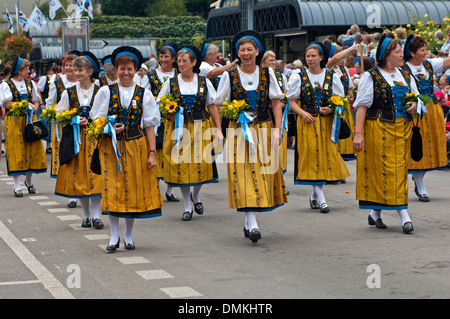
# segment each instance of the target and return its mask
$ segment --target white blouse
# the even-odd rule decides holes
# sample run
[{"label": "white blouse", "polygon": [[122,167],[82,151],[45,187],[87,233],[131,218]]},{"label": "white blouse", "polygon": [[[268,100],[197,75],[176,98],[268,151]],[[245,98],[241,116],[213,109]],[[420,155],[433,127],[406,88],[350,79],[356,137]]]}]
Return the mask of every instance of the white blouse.
[{"label": "white blouse", "polygon": [[[198,78],[196,74],[194,76],[192,82],[187,82],[182,79],[181,74],[178,74],[177,77],[181,95],[196,95],[199,89],[198,84]],[[207,92],[206,105],[207,106],[214,104],[216,97],[216,91],[213,86],[209,79],[206,79]],[[166,81],[163,86],[157,98],[156,102],[159,104],[161,95],[166,95],[170,94],[170,81]]]},{"label": "white blouse", "polygon": [[[223,72],[217,91],[217,96],[215,102],[216,105],[222,105],[224,101],[230,101],[231,97],[231,88],[230,81],[229,72]],[[259,66],[257,66],[255,72],[250,74],[245,73],[240,70],[240,67],[237,68],[241,83],[243,87],[246,91],[257,90],[259,83]],[[269,99],[283,99],[284,97],[283,93],[280,88],[276,77],[274,71],[270,68],[268,68],[270,81],[269,88]]]},{"label": "white blouse", "polygon": [[[410,68],[413,75],[418,79],[419,79],[418,75],[421,74],[425,75],[428,80],[429,76],[429,73],[422,63],[418,66],[413,65],[409,62],[405,62],[409,67]],[[435,58],[431,59],[426,59],[431,63],[433,70],[434,74],[441,74],[443,71],[443,58]]]},{"label": "white blouse", "polygon": [[[45,101],[47,107],[51,106],[57,103],[57,90],[56,86],[54,82],[56,78],[54,80],[49,82],[49,90],[48,97]],[[73,82],[71,82],[67,80],[67,76],[63,74],[61,77],[60,77],[66,89],[67,88],[72,87],[78,83],[77,81]]]},{"label": "white blouse", "polygon": [[[362,74],[358,86],[358,91],[356,99],[353,105],[356,108],[360,106],[365,106],[370,108],[373,103],[373,82],[372,77],[368,71],[367,71]],[[382,69],[378,68],[381,74],[390,86],[394,86],[394,81],[399,82],[405,82],[405,79],[402,74],[398,68],[396,68],[394,73],[388,73]],[[411,79],[410,84],[411,92],[415,92],[419,93],[416,85],[415,81]]]},{"label": "white blouse", "polygon": [[[152,126],[158,126],[160,122],[160,112],[152,94],[148,89],[145,89],[142,106],[142,123],[144,128]],[[108,113],[110,98],[110,91],[109,87],[105,86],[100,88],[95,97],[93,105],[90,112],[90,117],[94,120],[103,116],[107,117]],[[128,108],[131,104],[135,89],[135,84],[131,87],[123,87],[118,84],[119,97],[122,107]]]},{"label": "white blouse", "polygon": [[[9,86],[6,81],[5,81],[1,83],[0,90],[1,91],[0,95],[2,99],[2,104],[6,103],[7,102],[12,101],[13,97],[12,93]],[[20,94],[27,94],[28,90],[25,83],[25,80],[19,81],[14,80],[16,79],[11,78],[12,81],[16,87]],[[39,96],[37,87],[36,83],[32,80],[31,79],[32,87],[31,89],[32,93],[32,102],[35,102],[40,101],[40,96]]]},{"label": "white blouse", "polygon": [[[348,78],[349,80],[349,89],[355,89],[355,86],[350,75],[347,67],[344,67],[345,70]],[[335,66],[332,70],[334,70],[340,79],[342,76],[343,75],[339,66]],[[346,92],[345,92],[346,94],[348,93]]]},{"label": "white blouse", "polygon": [[[76,87],[78,100],[80,104],[80,106],[86,106],[90,105],[94,89],[94,85],[92,85],[90,89],[86,90],[82,89],[77,82]],[[68,92],[66,89],[61,95],[61,99],[55,108],[55,113],[60,113],[64,111],[69,110],[70,106],[70,102]]]},{"label": "white blouse", "polygon": [[[301,80],[300,73],[296,73],[290,77],[289,84],[289,88],[287,94],[286,93],[287,98],[292,99],[298,100],[300,98],[301,90]],[[333,73],[332,84],[332,94],[337,95],[342,97],[346,96],[342,83],[339,77],[336,73]],[[322,72],[318,74],[313,74],[306,68],[306,72],[312,86],[315,87],[317,83],[321,86],[323,86],[325,79],[326,69],[322,69]]]}]

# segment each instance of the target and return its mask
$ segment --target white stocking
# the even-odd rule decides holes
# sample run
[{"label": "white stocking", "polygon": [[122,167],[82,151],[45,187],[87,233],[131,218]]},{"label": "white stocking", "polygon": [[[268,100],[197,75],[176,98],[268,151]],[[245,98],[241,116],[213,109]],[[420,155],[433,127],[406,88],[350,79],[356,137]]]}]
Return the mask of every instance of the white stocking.
[{"label": "white stocking", "polygon": [[180,190],[182,194],[184,202],[185,210],[183,211],[187,212],[191,212],[192,211],[192,207],[190,197],[190,187],[180,187]]},{"label": "white stocking", "polygon": [[125,218],[125,228],[124,239],[126,243],[131,243],[133,242],[132,237],[132,233],[135,219],[133,218]]},{"label": "white stocking", "polygon": [[245,212],[245,222],[246,228],[250,231],[254,229],[258,229],[258,226],[256,218],[256,212]]},{"label": "white stocking", "polygon": [[418,193],[422,195],[427,194],[427,192],[425,188],[423,180],[425,173],[425,172],[421,173],[414,173],[412,174],[417,188]]},{"label": "white stocking", "polygon": [[119,218],[111,215],[109,215],[110,224],[111,232],[110,245],[116,245],[119,239],[119,229],[118,231],[119,225]]}]

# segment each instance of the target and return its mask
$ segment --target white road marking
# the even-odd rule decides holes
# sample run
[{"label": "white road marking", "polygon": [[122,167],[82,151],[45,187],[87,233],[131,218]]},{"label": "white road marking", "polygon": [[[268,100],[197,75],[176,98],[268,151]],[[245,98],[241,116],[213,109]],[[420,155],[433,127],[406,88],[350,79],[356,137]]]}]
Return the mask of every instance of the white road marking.
[{"label": "white road marking", "polygon": [[169,287],[165,288],[161,288],[161,290],[172,298],[182,298],[193,297],[202,296],[202,295],[193,289],[189,287]]}]

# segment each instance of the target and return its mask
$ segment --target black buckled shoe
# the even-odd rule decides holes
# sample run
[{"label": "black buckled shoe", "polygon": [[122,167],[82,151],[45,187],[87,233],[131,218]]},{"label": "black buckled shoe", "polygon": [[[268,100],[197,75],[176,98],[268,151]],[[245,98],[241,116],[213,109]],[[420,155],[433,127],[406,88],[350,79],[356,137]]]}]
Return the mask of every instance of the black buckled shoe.
[{"label": "black buckled shoe", "polygon": [[313,209],[319,209],[320,207],[320,206],[317,200],[311,200],[311,198],[309,199],[310,205],[310,207]]},{"label": "black buckled shoe", "polygon": [[67,205],[69,208],[73,208],[77,207],[77,200],[69,200],[67,204]]},{"label": "black buckled shoe", "polygon": [[91,226],[91,220],[88,218],[84,218],[81,225],[84,228],[90,228]]},{"label": "black buckled shoe", "polygon": [[202,202],[195,203],[193,199],[192,192],[190,195],[192,203],[194,204],[194,209],[197,214],[202,215],[203,213],[203,206]]},{"label": "black buckled shoe", "polygon": [[166,193],[165,192],[165,196],[167,200],[167,201],[172,202],[178,202],[181,200],[174,195],[176,194],[171,193],[173,194],[169,195]]},{"label": "black buckled shoe", "polygon": [[36,192],[36,190],[33,184],[29,186],[27,185],[26,180],[24,183],[28,190],[28,193],[31,194],[35,194]]},{"label": "black buckled shoe", "polygon": [[255,243],[262,237],[260,232],[259,229],[255,228],[251,230],[249,234],[249,239],[254,243]]},{"label": "black buckled shoe", "polygon": [[113,245],[109,245],[106,247],[106,251],[109,252],[115,252],[118,247],[119,249],[120,243],[120,238],[119,236],[117,243],[118,244]]},{"label": "black buckled shoe", "polygon": [[387,229],[387,227],[383,222],[381,218],[379,218],[376,220],[372,219],[374,218],[369,214],[368,219],[368,224],[372,226],[376,226],[376,228],[383,229]]},{"label": "black buckled shoe", "polygon": [[402,226],[403,232],[406,234],[410,233],[414,231],[414,228],[412,222],[405,222]]},{"label": "black buckled shoe", "polygon": [[99,218],[92,218],[92,224],[94,228],[98,229],[102,229],[104,226],[104,225],[101,219]]},{"label": "black buckled shoe", "polygon": [[16,190],[18,191],[14,190],[14,193],[15,197],[23,197],[23,195],[22,190]]},{"label": "black buckled shoe", "polygon": [[133,241],[130,243],[128,243],[124,240],[125,249],[128,250],[133,250],[135,249],[135,245]]},{"label": "black buckled shoe", "polygon": [[428,194],[419,194],[418,190],[417,189],[416,183],[413,184],[415,184],[414,191],[417,196],[418,196],[419,200],[419,201],[424,202],[430,202],[430,200],[428,196]]},{"label": "black buckled shoe", "polygon": [[187,211],[183,213],[182,218],[183,221],[188,221],[192,219],[192,215],[193,213],[192,211],[188,212],[190,211]]},{"label": "black buckled shoe", "polygon": [[323,213],[329,213],[330,210],[327,204],[328,203],[322,203],[320,206],[320,212]]}]

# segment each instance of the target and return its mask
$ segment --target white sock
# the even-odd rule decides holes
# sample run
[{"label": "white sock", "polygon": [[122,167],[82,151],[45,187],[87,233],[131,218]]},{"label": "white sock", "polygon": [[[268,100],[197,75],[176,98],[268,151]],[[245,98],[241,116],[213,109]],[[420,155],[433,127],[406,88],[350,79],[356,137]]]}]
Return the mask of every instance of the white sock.
[{"label": "white sock", "polygon": [[14,187],[15,191],[21,190],[20,180],[20,176],[17,175],[13,177],[14,179]]},{"label": "white sock", "polygon": [[91,217],[90,210],[90,203],[89,198],[79,198],[79,202],[81,203],[83,210],[83,217],[85,218],[89,218]]},{"label": "white sock", "polygon": [[257,230],[258,228],[258,226],[256,218],[256,212],[245,212],[245,222],[246,228],[250,231],[256,228]]},{"label": "white sock", "polygon": [[380,217],[381,219],[381,210],[372,210],[370,214],[374,221],[375,219],[375,221],[378,220]]},{"label": "white sock", "polygon": [[403,224],[407,222],[411,222],[411,220],[408,213],[406,209],[400,209],[402,210],[397,210],[398,213],[401,219],[402,226]]},{"label": "white sock", "polygon": [[124,239],[126,243],[131,243],[133,242],[132,237],[132,233],[135,219],[133,218],[125,218],[125,226]]},{"label": "white sock", "polygon": [[321,205],[326,202],[323,191],[323,185],[314,185],[313,188],[316,195],[317,200],[319,203]]},{"label": "white sock", "polygon": [[78,200],[75,198],[70,198],[69,197],[68,202],[75,202]]},{"label": "white sock", "polygon": [[423,180],[425,173],[425,172],[423,173],[414,173],[412,174],[417,188],[418,193],[422,195],[427,194],[427,192],[425,188]]},{"label": "white sock", "polygon": [[111,215],[109,215],[110,226],[111,232],[110,245],[116,245],[119,239],[119,229],[118,231],[119,225],[119,218]]},{"label": "white sock", "polygon": [[190,187],[180,187],[180,191],[181,191],[184,202],[185,210],[183,211],[188,212],[186,211],[190,212],[192,211],[192,207],[190,197]]},{"label": "white sock", "polygon": [[100,219],[101,205],[101,197],[99,196],[95,196],[97,197],[91,197],[90,202],[91,206],[91,210],[92,218],[95,219]]},{"label": "white sock", "polygon": [[315,190],[315,186],[313,186],[311,195],[310,199],[311,197],[311,200],[317,200],[317,195]]},{"label": "white sock", "polygon": [[199,199],[199,194],[202,187],[202,185],[198,185],[200,186],[195,186],[194,185],[192,194],[194,203],[198,203],[201,202],[200,197]]},{"label": "white sock", "polygon": [[167,186],[166,194],[170,196],[171,195],[173,194],[173,188],[169,186]]}]

